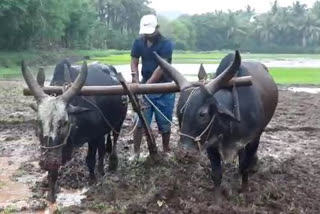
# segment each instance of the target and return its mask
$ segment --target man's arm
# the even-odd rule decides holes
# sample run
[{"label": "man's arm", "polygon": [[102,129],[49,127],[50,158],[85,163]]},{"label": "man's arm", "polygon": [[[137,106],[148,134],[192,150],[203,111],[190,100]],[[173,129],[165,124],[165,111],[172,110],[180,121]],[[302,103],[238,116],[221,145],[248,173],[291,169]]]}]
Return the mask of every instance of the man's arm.
[{"label": "man's arm", "polygon": [[133,57],[131,59],[131,71],[132,79],[132,83],[139,83],[139,72],[138,68],[139,64],[139,58]]},{"label": "man's arm", "polygon": [[151,83],[156,83],[160,81],[163,75],[163,72],[160,66],[158,66],[155,70],[152,75],[147,81],[146,83],[148,84]]}]

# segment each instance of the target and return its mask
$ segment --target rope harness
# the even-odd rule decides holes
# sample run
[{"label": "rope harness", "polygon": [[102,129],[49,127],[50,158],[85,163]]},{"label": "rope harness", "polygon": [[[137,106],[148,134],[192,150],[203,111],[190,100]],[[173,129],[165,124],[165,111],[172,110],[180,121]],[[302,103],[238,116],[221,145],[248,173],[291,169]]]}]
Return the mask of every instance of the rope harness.
[{"label": "rope harness", "polygon": [[[212,125],[215,119],[216,114],[215,116],[214,114],[210,121],[206,127],[201,133],[201,134],[195,137],[182,132],[179,132],[179,135],[182,136],[186,137],[192,140],[197,143],[198,148],[201,153],[201,142],[200,144],[201,139],[205,133],[209,130],[206,141],[207,141],[212,131]],[[190,94],[187,99],[187,100],[183,106],[180,110],[180,113],[183,114],[182,119],[182,120],[181,124],[183,125],[185,117],[185,115],[183,112],[184,109],[186,109],[189,103],[191,97],[198,88],[199,90],[199,87],[194,87],[196,88],[193,88]]]},{"label": "rope harness", "polygon": [[[181,132],[179,132],[180,137],[181,136],[183,136],[193,140],[195,142],[196,142],[199,149],[200,152],[201,150],[201,145],[200,143],[201,139],[206,133],[209,130],[206,141],[210,135],[212,131],[212,125],[215,119],[215,115],[214,114],[209,123],[206,127],[201,133],[201,134],[195,137]],[[145,95],[142,96],[155,108],[155,109],[160,115],[172,125],[175,125],[172,121],[168,119],[154,103]],[[180,110],[180,113],[183,114],[182,123],[183,125],[184,120],[184,116],[183,111],[188,105],[191,97],[194,93],[199,87],[194,87],[196,88],[185,89],[188,90],[192,90],[185,103]]]},{"label": "rope harness", "polygon": [[[66,137],[63,143],[56,146],[41,146],[41,149],[45,149],[47,150],[52,149],[56,149],[61,147],[67,144],[67,137]],[[69,133],[65,136],[69,136],[71,131],[71,127],[70,125],[68,132]],[[48,140],[49,142],[49,137],[46,144],[48,145],[49,144]]]}]

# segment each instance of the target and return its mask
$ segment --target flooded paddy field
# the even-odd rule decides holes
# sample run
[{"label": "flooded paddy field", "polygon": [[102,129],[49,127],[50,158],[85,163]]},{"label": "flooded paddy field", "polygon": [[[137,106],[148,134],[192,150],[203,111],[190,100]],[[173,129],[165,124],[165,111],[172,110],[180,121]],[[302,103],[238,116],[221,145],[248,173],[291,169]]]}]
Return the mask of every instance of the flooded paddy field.
[{"label": "flooded paddy field", "polygon": [[[85,163],[86,145],[76,152],[73,159],[61,168],[59,176],[59,192],[56,205],[50,205],[45,199],[45,192],[47,187],[46,172],[41,170],[38,165],[39,149],[39,144],[34,134],[34,125],[35,115],[28,105],[33,102],[33,98],[22,96],[23,81],[0,81],[0,213],[84,213],[309,213],[320,213],[320,142],[320,96],[318,88],[294,87],[285,87],[279,86],[279,104],[273,119],[262,136],[259,151],[259,166],[256,172],[249,177],[249,191],[240,193],[240,178],[237,168],[237,164],[224,166],[223,195],[221,202],[217,204],[213,194],[213,183],[210,177],[209,160],[203,155],[187,153],[178,147],[178,125],[173,126],[173,134],[171,142],[172,152],[168,155],[161,154],[161,137],[156,138],[160,152],[159,157],[150,160],[146,155],[138,162],[132,162],[133,149],[132,136],[125,135],[132,129],[133,112],[129,112],[118,145],[119,168],[117,172],[109,172],[107,163],[105,176],[98,176],[98,182],[94,185],[88,185],[88,171]],[[145,141],[143,147],[144,154],[148,154]]]}]

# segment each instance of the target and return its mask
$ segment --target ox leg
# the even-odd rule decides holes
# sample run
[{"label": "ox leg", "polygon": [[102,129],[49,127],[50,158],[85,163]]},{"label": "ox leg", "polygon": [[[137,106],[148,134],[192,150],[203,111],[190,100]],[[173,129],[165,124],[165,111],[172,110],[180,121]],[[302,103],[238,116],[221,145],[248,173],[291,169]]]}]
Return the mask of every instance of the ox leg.
[{"label": "ox leg", "polygon": [[99,138],[96,143],[98,144],[98,153],[99,157],[98,164],[98,172],[102,175],[104,175],[104,158],[106,153],[106,149],[105,140],[104,136],[100,138]]},{"label": "ox leg", "polygon": [[242,175],[242,189],[245,190],[247,189],[248,184],[248,180],[249,170],[254,167],[258,160],[257,155],[256,153],[259,145],[260,139],[260,134],[259,136],[255,138],[252,142],[246,145],[245,148],[241,149],[239,152],[239,166],[240,172]]},{"label": "ox leg", "polygon": [[118,162],[117,149],[117,142],[119,135],[118,133],[113,132],[113,143],[112,150],[111,154],[109,158],[109,170],[114,171],[116,171],[118,166]]},{"label": "ox leg", "polygon": [[63,147],[62,152],[62,162],[63,166],[67,161],[70,161],[72,157],[73,147],[72,143],[70,139],[68,139],[67,142],[67,144]]},{"label": "ox leg", "polygon": [[215,193],[217,199],[219,200],[220,196],[220,192],[221,192],[220,188],[222,179],[222,171],[221,160],[221,156],[219,152],[217,147],[215,147],[211,146],[207,148],[207,154],[211,164],[212,169],[212,173],[211,176],[215,186],[214,194]]},{"label": "ox leg", "polygon": [[89,183],[93,184],[96,180],[95,173],[94,173],[96,161],[96,157],[97,145],[95,141],[91,141],[93,142],[89,142],[89,146],[87,155],[86,160],[87,165],[89,169]]},{"label": "ox leg", "polygon": [[54,203],[56,199],[56,184],[58,176],[58,170],[49,170],[48,173],[48,180],[49,188],[47,196],[47,200],[52,203]]},{"label": "ox leg", "polygon": [[106,151],[106,152],[110,155],[112,151],[112,143],[111,134],[110,132],[107,136]]}]

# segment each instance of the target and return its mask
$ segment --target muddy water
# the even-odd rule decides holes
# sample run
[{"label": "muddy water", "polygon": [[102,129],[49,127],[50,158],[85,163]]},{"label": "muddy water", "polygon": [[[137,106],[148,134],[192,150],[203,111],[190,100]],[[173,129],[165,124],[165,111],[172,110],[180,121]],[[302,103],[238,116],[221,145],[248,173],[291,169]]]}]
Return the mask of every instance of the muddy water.
[{"label": "muddy water", "polygon": [[[106,165],[106,175],[98,178],[98,184],[89,187],[86,179],[88,175],[85,160],[86,148],[81,149],[76,157],[71,160],[61,171],[59,178],[61,188],[55,205],[49,205],[45,200],[46,173],[38,168],[38,145],[34,136],[33,123],[34,114],[26,104],[33,102],[31,98],[21,96],[22,82],[0,82],[0,104],[0,209],[13,210],[24,213],[51,213],[55,210],[64,208],[75,213],[81,213],[88,210],[99,213],[122,213],[126,212],[165,213],[276,213],[320,213],[319,201],[320,195],[320,152],[320,146],[319,142],[320,134],[320,98],[315,89],[296,87],[280,91],[279,105],[274,118],[262,136],[261,145],[259,149],[260,165],[259,171],[250,177],[250,190],[246,193],[238,193],[239,182],[236,168],[226,167],[223,181],[226,188],[222,204],[215,204],[212,194],[213,185],[209,175],[209,167],[207,158],[198,158],[191,155],[185,155],[176,148],[178,140],[178,128],[174,125],[173,130],[172,145],[173,153],[156,163],[148,161],[146,142],[142,147],[142,158],[136,164],[132,159],[132,137],[122,135],[119,141],[119,170],[115,173],[109,172]],[[129,117],[125,125],[123,134],[128,133],[131,129]],[[161,152],[161,138],[157,137],[157,143]],[[65,208],[71,205],[77,205],[70,208]]]},{"label": "muddy water", "polygon": [[289,91],[298,92],[302,92],[316,94],[320,93],[320,88],[316,88],[300,87],[289,87],[288,89]]},{"label": "muddy water", "polygon": [[31,196],[30,191],[28,185],[21,183],[16,182],[11,180],[10,178],[15,172],[19,167],[21,163],[17,162],[16,164],[12,165],[8,165],[12,160],[9,159],[11,158],[0,158],[0,165],[2,169],[1,171],[0,180],[1,181],[0,186],[1,190],[0,199],[0,207],[4,207],[8,206],[14,202],[19,201],[27,202],[26,201]]}]

